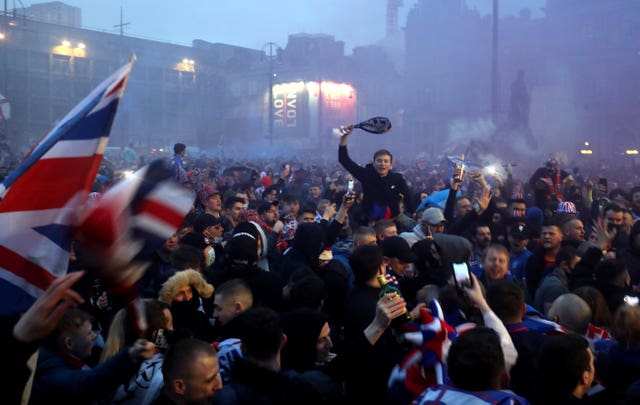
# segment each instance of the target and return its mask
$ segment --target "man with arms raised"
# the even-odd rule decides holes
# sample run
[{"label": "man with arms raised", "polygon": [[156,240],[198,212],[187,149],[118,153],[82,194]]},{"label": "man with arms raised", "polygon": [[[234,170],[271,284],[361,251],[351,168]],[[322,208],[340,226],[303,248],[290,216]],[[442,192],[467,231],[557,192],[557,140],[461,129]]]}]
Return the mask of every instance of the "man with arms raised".
[{"label": "man with arms raised", "polygon": [[392,154],[387,150],[382,149],[375,152],[373,158],[373,162],[364,167],[357,164],[350,157],[347,150],[347,139],[353,129],[348,127],[346,133],[340,138],[339,151],[339,162],[353,177],[362,183],[363,191],[363,198],[362,207],[371,224],[380,219],[394,220],[402,213],[400,204],[403,204],[408,212],[412,211],[409,188],[403,176],[392,171]]}]

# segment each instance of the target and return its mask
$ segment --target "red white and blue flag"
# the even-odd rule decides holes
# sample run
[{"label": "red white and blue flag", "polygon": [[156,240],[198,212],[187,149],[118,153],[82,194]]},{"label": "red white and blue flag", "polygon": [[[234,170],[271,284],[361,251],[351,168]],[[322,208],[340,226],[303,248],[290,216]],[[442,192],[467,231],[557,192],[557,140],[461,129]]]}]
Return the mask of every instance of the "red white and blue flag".
[{"label": "red white and blue flag", "polygon": [[74,232],[77,241],[81,243],[88,267],[109,286],[112,293],[119,294],[128,300],[135,298],[134,284],[140,279],[151,262],[152,256],[183,222],[185,216],[192,207],[195,195],[193,191],[184,187],[175,180],[167,160],[159,159],[152,162],[118,183],[80,210],[74,221]]},{"label": "red white and blue flag", "polygon": [[54,279],[66,273],[72,239],[71,222],[78,210],[85,202],[100,165],[120,99],[132,67],[132,61],[114,73],[97,87],[65,116],[5,179],[0,185],[0,313],[9,314],[24,310],[43,292]]},{"label": "red white and blue flag", "polygon": [[127,303],[127,310],[132,321],[132,325],[141,337],[147,326],[142,300],[138,295],[138,281],[150,265],[153,254],[179,227],[188,211],[193,207],[194,195],[193,190],[185,188],[175,180],[167,160],[160,159],[152,162],[129,177],[119,182],[103,194],[80,209],[73,223],[76,240],[81,243],[86,266],[105,283],[112,296],[121,303]]}]

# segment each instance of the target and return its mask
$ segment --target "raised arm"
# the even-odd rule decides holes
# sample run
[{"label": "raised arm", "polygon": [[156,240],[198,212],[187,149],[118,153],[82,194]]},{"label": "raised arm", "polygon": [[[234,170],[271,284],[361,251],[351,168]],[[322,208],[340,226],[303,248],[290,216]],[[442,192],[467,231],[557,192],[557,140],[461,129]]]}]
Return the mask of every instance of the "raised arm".
[{"label": "raised arm", "polygon": [[338,159],[340,164],[355,178],[358,180],[363,181],[366,173],[366,169],[353,161],[350,157],[348,153],[347,146],[347,141],[348,137],[352,132],[353,126],[344,127],[343,134],[340,139]]}]

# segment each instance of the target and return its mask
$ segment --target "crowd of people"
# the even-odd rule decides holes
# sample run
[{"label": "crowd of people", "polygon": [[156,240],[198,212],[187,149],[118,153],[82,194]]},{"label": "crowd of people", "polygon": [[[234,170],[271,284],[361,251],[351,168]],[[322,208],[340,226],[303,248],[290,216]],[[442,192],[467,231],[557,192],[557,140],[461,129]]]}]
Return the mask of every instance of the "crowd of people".
[{"label": "crowd of people", "polygon": [[[556,158],[550,158],[527,178],[517,178],[508,165],[504,177],[457,165],[445,170],[424,173],[417,167],[396,171],[391,151],[378,150],[364,167],[352,159],[347,146],[353,127],[345,127],[339,143],[337,161],[330,165],[297,162],[234,162],[224,166],[214,160],[186,159],[186,144],[175,143],[170,167],[177,181],[198,196],[182,224],[157,252],[138,285],[147,326],[142,331],[129,302],[120,302],[85,265],[86,254],[81,243],[75,244],[67,275],[57,279],[26,313],[2,320],[8,403],[185,404],[291,404],[295,403],[450,404],[468,403],[531,404],[599,403],[628,404],[640,402],[640,311],[637,288],[640,276],[640,188],[599,177],[584,178],[578,170],[564,171]],[[114,181],[114,168],[105,163],[93,189],[98,194]]]}]

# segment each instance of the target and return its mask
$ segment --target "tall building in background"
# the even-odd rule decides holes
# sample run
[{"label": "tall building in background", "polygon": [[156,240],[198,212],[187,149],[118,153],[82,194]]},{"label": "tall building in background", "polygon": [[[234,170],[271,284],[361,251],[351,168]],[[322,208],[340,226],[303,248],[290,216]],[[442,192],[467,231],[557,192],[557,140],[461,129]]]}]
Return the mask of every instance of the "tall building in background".
[{"label": "tall building in background", "polygon": [[[10,15],[0,46],[0,93],[11,101],[11,120],[7,120],[9,137],[19,143],[43,134],[90,90],[134,53],[138,56],[112,134],[112,144],[125,145],[133,139],[149,147],[170,145],[178,140],[238,157],[247,146],[266,152],[270,146],[334,152],[335,140],[330,134],[333,127],[381,115],[391,118],[395,143],[408,146],[406,158],[423,151],[433,159],[450,152],[445,149],[458,141],[456,132],[483,132],[482,120],[491,119],[492,18],[469,8],[464,0],[417,0],[404,26],[380,43],[353,48],[353,55],[345,55],[345,43],[327,34],[298,33],[289,36],[287,43],[267,47],[251,49],[200,40],[186,46],[81,28],[81,9],[58,2],[39,4]],[[640,91],[638,45],[640,38],[640,7],[628,0],[548,0],[542,18],[533,18],[530,11],[500,19],[498,60],[500,67],[498,126],[509,118],[512,83],[522,69],[531,101],[528,115],[531,129],[541,145],[537,153],[578,150],[585,140],[594,145],[594,159],[640,148]],[[388,137],[354,137],[353,152],[369,159],[372,148],[388,147]],[[405,41],[403,58],[389,51],[390,38]],[[398,0],[388,0],[390,29],[394,32]],[[481,145],[493,146],[483,137]],[[470,142],[458,142],[462,149]]]},{"label": "tall building in background", "polygon": [[[291,36],[285,48],[278,50],[277,59],[270,61],[264,51],[194,39],[192,47],[34,20],[26,14],[10,15],[4,36],[0,42],[0,56],[4,56],[0,71],[0,93],[11,101],[11,119],[5,122],[9,141],[17,150],[41,137],[98,83],[120,66],[133,54],[137,56],[112,132],[110,146],[123,146],[133,142],[142,150],[165,148],[179,141],[223,156],[242,156],[249,144],[253,155],[258,151],[270,157],[269,146],[276,150],[286,145],[292,151],[317,149],[324,142],[336,143],[330,134],[333,127],[354,122],[357,92],[353,86],[353,64],[344,53],[344,43],[324,34],[299,34]],[[275,139],[267,139],[270,120],[274,124]],[[273,83],[273,98],[269,99],[269,83]],[[304,91],[296,91],[298,83],[303,83]],[[357,79],[366,85],[365,75]],[[379,77],[390,77],[382,71]],[[272,103],[273,115],[268,114]],[[326,149],[334,155],[334,148]]]},{"label": "tall building in background", "polygon": [[80,28],[82,25],[82,17],[81,9],[78,7],[71,6],[58,1],[36,4],[35,4],[25,8],[25,14],[27,18],[42,22]]},{"label": "tall building in background", "polygon": [[[640,40],[640,9],[637,2],[622,0],[547,0],[542,18],[532,18],[531,10],[523,9],[518,15],[500,18],[498,61],[500,74],[500,103],[496,120],[498,128],[509,120],[512,86],[519,70],[523,71],[530,98],[529,123],[539,146],[538,150],[523,151],[532,154],[566,152],[569,159],[580,158],[580,146],[587,142],[594,146],[593,159],[607,159],[614,155],[640,149],[640,97],[640,59],[637,45]],[[406,105],[404,117],[405,131],[418,148],[422,147],[435,157],[458,140],[469,140],[471,133],[483,131],[482,123],[491,117],[492,16],[480,14],[467,6],[464,0],[418,0],[409,13],[405,30],[406,52],[403,80]],[[490,132],[487,137],[478,140],[483,144],[490,144]],[[514,137],[503,137],[499,140],[512,142]]]}]

